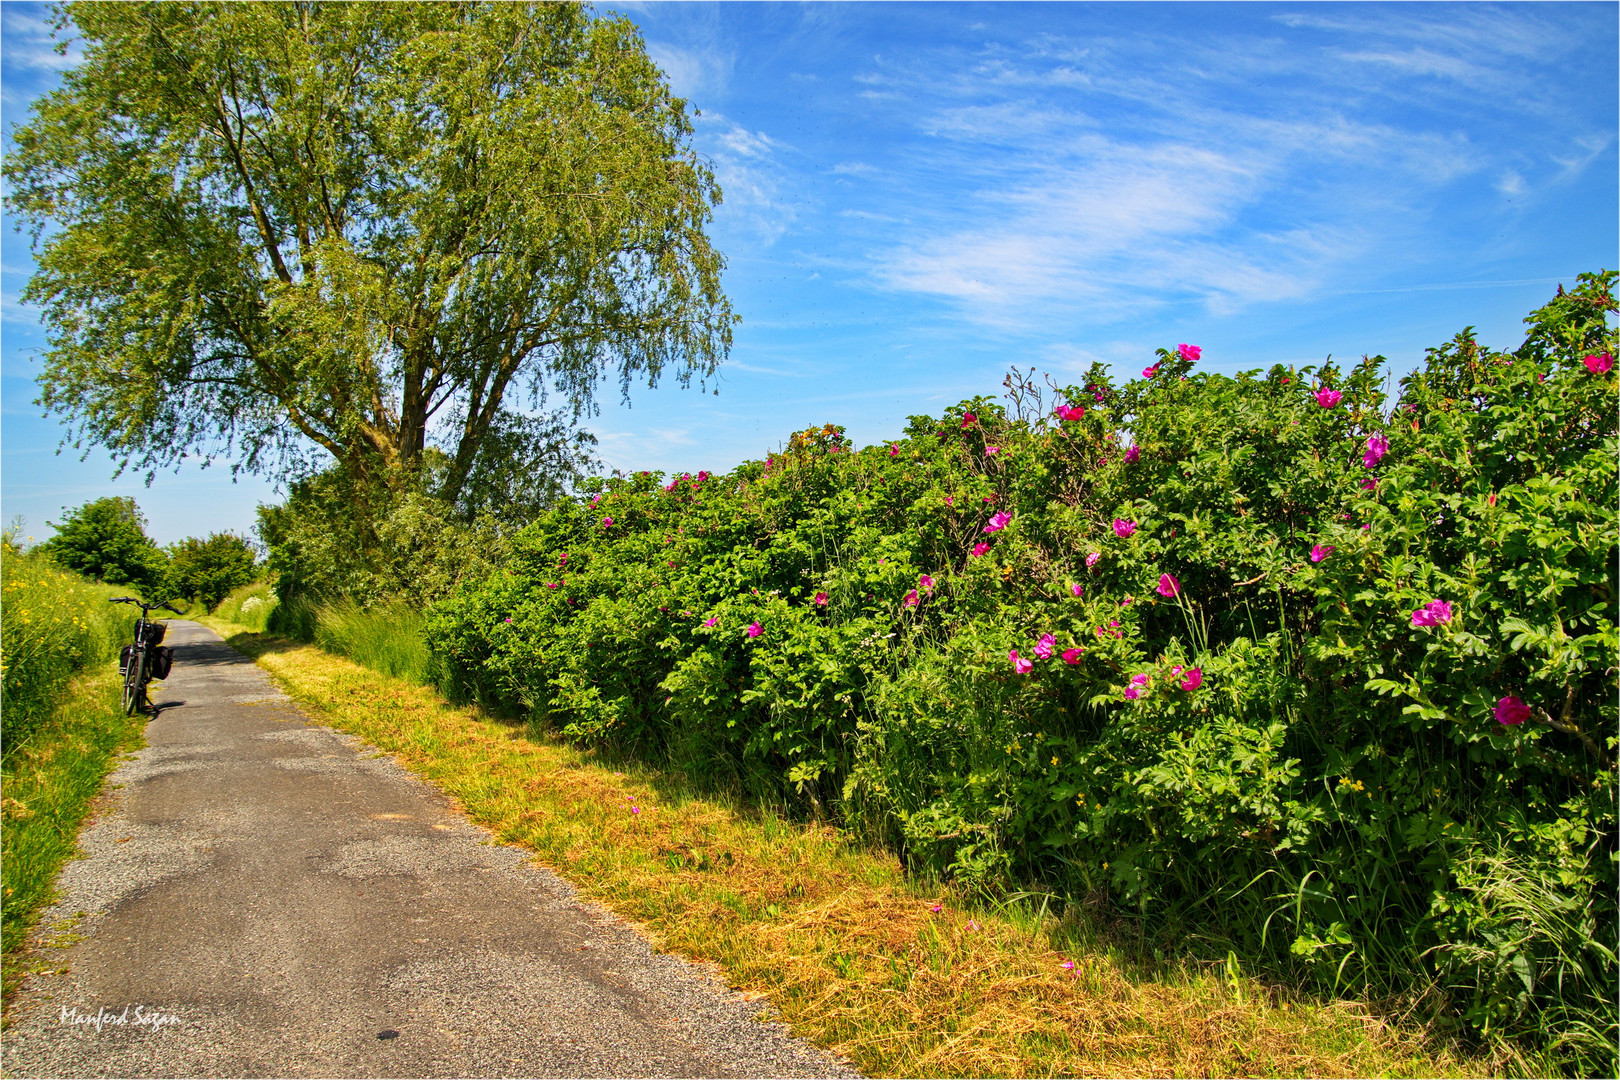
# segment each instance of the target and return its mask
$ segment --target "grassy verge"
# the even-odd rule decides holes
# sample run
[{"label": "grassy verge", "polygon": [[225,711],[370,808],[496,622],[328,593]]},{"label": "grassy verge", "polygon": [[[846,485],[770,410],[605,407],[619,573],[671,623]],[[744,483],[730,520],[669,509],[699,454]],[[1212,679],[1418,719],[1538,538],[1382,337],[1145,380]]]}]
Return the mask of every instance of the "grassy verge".
[{"label": "grassy verge", "polygon": [[445,701],[432,690],[380,674],[324,651],[207,620],[273,674],[311,714],[382,749],[459,801],[470,816],[507,842],[524,846],[600,902],[643,927],[661,947],[720,966],[733,987],[768,998],[797,1033],[845,1055],[870,1075],[958,1076],[1299,1075],[1463,1075],[1490,1072],[1492,1062],[1459,1056],[1414,1028],[1385,1022],[1360,1003],[1301,999],[1245,975],[1235,966],[1133,957],[1074,917],[1059,921],[1028,901],[987,909],[908,879],[892,855],[862,848],[833,831],[693,794],[675,777],[643,770],[616,771],[569,747],[526,737],[521,730]]},{"label": "grassy verge", "polygon": [[115,658],[131,624],[128,608],[108,604],[108,598],[130,592],[126,587],[95,584],[61,569],[48,558],[19,548],[10,532],[0,539],[0,673],[4,704],[3,748],[0,752],[0,882],[4,898],[0,926],[0,1002],[7,1007],[29,966],[28,943],[40,910],[51,900],[54,878],[63,863],[74,854],[78,831],[120,752],[140,746],[145,719],[123,716]]},{"label": "grassy verge", "polygon": [[40,910],[52,899],[54,876],[75,851],[78,831],[121,753],[140,748],[146,718],[123,716],[116,667],[108,664],[72,679],[52,715],[37,727],[27,745],[6,756],[1,777],[4,829],[0,841],[0,876],[3,886],[3,996],[6,1006],[30,969],[29,938]]}]

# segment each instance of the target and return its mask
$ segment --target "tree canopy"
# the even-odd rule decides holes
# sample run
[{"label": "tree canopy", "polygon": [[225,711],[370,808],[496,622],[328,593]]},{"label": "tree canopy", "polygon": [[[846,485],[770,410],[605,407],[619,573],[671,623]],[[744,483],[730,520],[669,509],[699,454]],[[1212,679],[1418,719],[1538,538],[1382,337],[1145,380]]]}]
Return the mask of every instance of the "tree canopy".
[{"label": "tree canopy", "polygon": [[205,538],[190,537],[171,545],[168,550],[169,562],[167,579],[171,595],[199,600],[211,611],[234,588],[251,583],[256,575],[256,556],[251,543],[243,537],[227,532],[216,532]]},{"label": "tree canopy", "polygon": [[600,383],[616,378],[621,394],[666,375],[702,386],[728,353],[734,316],[720,286],[724,261],[704,233],[721,190],[692,146],[688,105],[672,94],[632,24],[567,3],[265,4],[68,4],[58,9],[59,32],[81,35],[85,58],[13,133],[10,207],[34,231],[39,266],[23,297],[42,308],[50,336],[39,403],[68,420],[73,443],[105,446],[123,465],[152,470],[195,455],[281,476],[307,475],[333,462],[356,479],[402,474],[470,513],[549,481],[580,459],[577,421],[595,411]]},{"label": "tree canopy", "polygon": [[60,523],[51,523],[57,533],[38,546],[60,565],[97,580],[151,590],[163,584],[167,569],[165,556],[145,532],[146,521],[132,497],[106,497],[89,502],[66,514]]}]

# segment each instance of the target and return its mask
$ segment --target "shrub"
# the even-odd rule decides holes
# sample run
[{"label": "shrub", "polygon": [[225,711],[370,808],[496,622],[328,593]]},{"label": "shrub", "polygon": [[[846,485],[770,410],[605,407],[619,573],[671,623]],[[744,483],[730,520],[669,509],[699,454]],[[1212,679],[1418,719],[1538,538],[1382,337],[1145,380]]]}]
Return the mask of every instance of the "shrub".
[{"label": "shrub", "polygon": [[1009,375],[1009,407],[978,397],[935,418],[913,417],[904,440],[855,452],[835,425],[796,434],[784,451],[724,476],[639,474],[593,481],[512,539],[507,563],[435,606],[426,632],[445,687],[527,715],[576,741],[657,755],[892,837],[913,865],[989,887],[1020,881],[1111,901],[1171,942],[1210,933],[1323,985],[1431,996],[1477,1033],[1553,1043],[1574,1069],[1614,1069],[1616,517],[1615,273],[1603,272],[1530,315],[1527,341],[1512,354],[1486,350],[1465,330],[1387,397],[1385,361],[1214,375],[1197,372],[1195,348],[1164,349],[1141,377],[1116,386],[1100,367],[1074,387]]}]

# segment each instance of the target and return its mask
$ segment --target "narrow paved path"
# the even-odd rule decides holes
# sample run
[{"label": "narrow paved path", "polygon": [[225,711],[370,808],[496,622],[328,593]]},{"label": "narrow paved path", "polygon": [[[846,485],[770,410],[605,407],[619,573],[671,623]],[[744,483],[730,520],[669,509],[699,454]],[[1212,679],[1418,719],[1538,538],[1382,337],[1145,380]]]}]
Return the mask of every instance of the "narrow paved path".
[{"label": "narrow paved path", "polygon": [[42,934],[80,911],[72,937],[44,955],[66,973],[36,977],[18,1000],[0,1054],[6,1076],[855,1076],[848,1067],[760,1019],[758,1009],[686,962],[656,952],[614,916],[577,900],[571,887],[515,849],[494,845],[434,790],[351,738],[309,722],[260,669],[195,622],[174,621],[168,635],[178,657],[170,679],[153,687],[160,714],[147,726],[148,747],[117,770],[109,806],[81,837],[85,858],[69,864],[60,880],[64,896],[41,923]]}]

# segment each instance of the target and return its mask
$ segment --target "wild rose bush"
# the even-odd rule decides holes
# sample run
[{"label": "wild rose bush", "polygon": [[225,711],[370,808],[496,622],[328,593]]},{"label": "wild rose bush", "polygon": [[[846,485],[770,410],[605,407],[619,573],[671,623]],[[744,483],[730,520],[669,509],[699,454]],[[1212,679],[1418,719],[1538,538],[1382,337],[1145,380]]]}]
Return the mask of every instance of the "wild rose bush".
[{"label": "wild rose bush", "polygon": [[1198,371],[1199,349],[1182,345],[1121,386],[1094,368],[1084,385],[1045,388],[1011,375],[1009,407],[983,397],[911,423],[902,441],[854,450],[834,425],[794,435],[786,451],[727,473],[602,479],[519,534],[508,566],[438,605],[428,629],[448,687],[532,718],[583,744],[607,744],[798,801],[808,811],[891,837],[911,866],[990,885],[1016,882],[1099,899],[1172,937],[1200,927],[1331,984],[1415,992],[1483,1034],[1541,1032],[1563,1060],[1612,1070],[1615,1027],[1616,395],[1613,273],[1601,273],[1531,315],[1526,343],[1510,354],[1486,350],[1465,330],[1387,397],[1384,360],[1221,376]]}]

